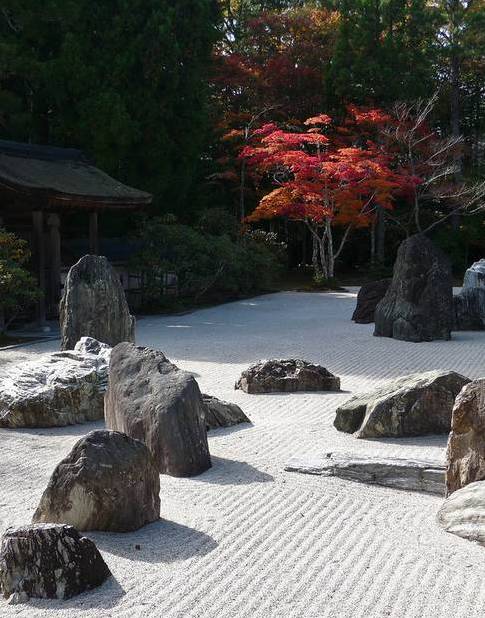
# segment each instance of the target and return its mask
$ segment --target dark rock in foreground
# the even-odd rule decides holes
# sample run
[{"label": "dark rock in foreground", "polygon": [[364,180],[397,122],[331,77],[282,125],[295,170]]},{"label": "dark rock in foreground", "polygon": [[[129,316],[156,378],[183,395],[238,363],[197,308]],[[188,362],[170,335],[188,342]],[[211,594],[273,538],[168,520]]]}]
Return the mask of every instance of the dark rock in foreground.
[{"label": "dark rock in foreground", "polygon": [[355,396],[337,409],[334,424],[337,430],[354,434],[358,438],[398,437],[448,433],[450,431],[452,411],[456,396],[470,380],[454,372],[433,371],[401,377],[371,392]]},{"label": "dark rock in foreground", "polygon": [[37,428],[63,426],[103,419],[104,409],[104,394],[107,386],[109,357],[111,348],[90,338],[82,338],[72,350],[43,355],[35,360],[6,365],[0,378],[0,427],[9,428]]},{"label": "dark rock in foreground", "polygon": [[394,458],[380,458],[356,456],[338,453],[328,453],[321,458],[293,457],[285,467],[286,471],[325,476],[334,476],[363,483],[374,484],[406,490],[436,494],[443,496],[445,491],[445,467],[432,462]]},{"label": "dark rock in foreground", "polygon": [[444,530],[451,533],[468,540],[477,542],[481,544],[485,544],[485,481],[477,481],[459,489],[453,493],[445,500],[440,509],[437,516],[438,522]]},{"label": "dark rock in foreground", "polygon": [[105,418],[107,427],[124,433],[146,444],[153,456],[160,472],[174,476],[185,477],[199,474],[211,467],[211,463],[204,420],[205,410],[198,384],[192,376],[173,365],[161,352],[127,343],[121,343],[112,350],[109,372],[109,384],[105,400]]},{"label": "dark rock in foreground", "polygon": [[92,541],[80,535],[78,531],[67,525],[40,524],[7,530],[3,536],[0,552],[0,592],[7,598],[14,594],[14,601],[21,602],[30,598],[67,599],[100,585],[112,574]]},{"label": "dark rock in foreground", "polygon": [[112,346],[124,341],[135,341],[135,320],[130,314],[124,291],[118,276],[106,258],[102,256],[87,255],[82,258],[70,269],[65,283],[63,296],[60,305],[61,350],[71,349],[81,337],[88,336]]},{"label": "dark rock in foreground", "polygon": [[447,468],[446,481],[448,495],[471,482],[485,480],[485,378],[473,381],[465,386],[456,399],[452,414],[451,429],[447,447]]},{"label": "dark rock in foreground", "polygon": [[453,311],[452,275],[450,262],[443,252],[434,246],[430,240],[422,235],[416,235],[404,241],[399,247],[392,282],[385,296],[379,303],[375,312],[375,335],[413,342],[440,340],[449,340],[451,335]]},{"label": "dark rock in foreground", "polygon": [[252,394],[278,392],[317,391],[340,391],[340,379],[321,366],[298,359],[285,359],[283,360],[274,360],[260,361],[244,371],[235,386],[236,389],[240,389],[247,393]]},{"label": "dark rock in foreground", "polygon": [[66,523],[82,531],[93,530],[120,532],[132,531],[160,518],[160,480],[157,468],[149,450],[143,443],[124,434],[112,431],[101,430],[91,432],[77,442],[68,456],[60,462],[54,471],[33,518],[34,522]]},{"label": "dark rock in foreground", "polygon": [[249,419],[238,405],[228,402],[220,400],[212,395],[202,394],[202,397],[205,408],[205,422],[207,430],[225,427],[229,427],[243,423],[250,423]]},{"label": "dark rock in foreground", "polygon": [[357,305],[352,317],[353,321],[360,324],[368,324],[374,322],[375,312],[377,305],[384,297],[391,283],[392,279],[383,279],[366,284],[361,287],[357,296]]}]

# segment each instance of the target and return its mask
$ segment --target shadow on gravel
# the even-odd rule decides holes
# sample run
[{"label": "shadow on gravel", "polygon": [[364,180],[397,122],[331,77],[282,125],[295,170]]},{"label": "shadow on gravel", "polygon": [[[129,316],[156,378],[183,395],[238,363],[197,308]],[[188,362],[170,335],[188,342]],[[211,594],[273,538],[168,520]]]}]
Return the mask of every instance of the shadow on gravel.
[{"label": "shadow on gravel", "polygon": [[[94,541],[101,552],[106,552],[135,561],[151,563],[169,563],[186,560],[196,555],[203,556],[214,550],[217,546],[216,540],[204,533],[172,521],[162,519],[131,533],[110,533],[92,532],[85,534]],[[105,560],[109,567],[109,556],[104,556]]]},{"label": "shadow on gravel", "polygon": [[194,480],[211,484],[224,485],[244,485],[256,483],[274,482],[274,477],[266,473],[259,470],[248,463],[216,457],[212,456],[212,468],[199,476],[194,478]]},{"label": "shadow on gravel", "polygon": [[[65,600],[30,599],[28,603],[19,605],[19,608],[31,607],[44,611],[50,615],[53,615],[58,612],[76,608],[80,611],[85,611],[91,609],[111,609],[117,606],[121,598],[125,595],[125,591],[112,575],[106,582],[99,587],[85,592],[75,597]],[[109,567],[109,561],[106,561]],[[30,613],[25,615],[33,615]]]}]

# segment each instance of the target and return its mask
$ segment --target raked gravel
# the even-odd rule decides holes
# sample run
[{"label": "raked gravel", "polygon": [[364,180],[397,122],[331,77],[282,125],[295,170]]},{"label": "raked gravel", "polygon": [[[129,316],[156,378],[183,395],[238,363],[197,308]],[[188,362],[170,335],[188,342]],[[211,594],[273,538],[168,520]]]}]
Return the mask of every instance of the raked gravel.
[{"label": "raked gravel", "polygon": [[[360,484],[336,478],[311,477],[283,471],[291,456],[336,451],[361,455],[444,461],[446,436],[406,439],[358,440],[333,428],[334,409],[347,398],[398,376],[435,369],[451,369],[473,378],[485,375],[485,333],[457,332],[451,342],[409,343],[372,337],[373,325],[355,325],[349,320],[355,304],[355,289],[348,293],[281,293],[228,304],[182,316],[150,317],[138,321],[137,342],[161,349],[171,361],[195,374],[203,391],[240,404],[254,425],[212,431],[209,440],[214,468],[192,480],[161,476],[161,521],[132,534],[90,533],[115,576],[100,588],[65,602],[35,600],[26,605],[11,605],[0,599],[0,616],[94,618],[108,617],[205,618],[365,618],[390,617],[401,618],[469,618],[485,616],[485,548],[441,531],[434,518],[442,500],[434,496]],[[53,468],[79,438],[100,423],[53,430],[0,430],[0,530],[29,522]],[[273,357],[299,357],[322,364],[342,379],[342,393],[248,395],[232,388],[241,371],[256,360]],[[0,352],[0,365],[57,348],[56,341]]]}]

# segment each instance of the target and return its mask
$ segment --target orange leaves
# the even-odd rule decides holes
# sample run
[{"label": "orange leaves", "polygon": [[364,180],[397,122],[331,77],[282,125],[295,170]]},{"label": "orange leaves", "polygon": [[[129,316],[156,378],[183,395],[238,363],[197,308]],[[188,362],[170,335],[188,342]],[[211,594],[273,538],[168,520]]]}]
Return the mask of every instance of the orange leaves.
[{"label": "orange leaves", "polygon": [[[351,223],[358,227],[369,225],[373,218],[376,205],[389,209],[393,207],[394,194],[403,189],[402,179],[388,166],[392,156],[369,138],[376,126],[388,121],[388,116],[380,110],[362,110],[352,107],[352,119],[344,121],[346,133],[340,131],[341,126],[332,127],[333,131],[328,135],[324,135],[332,121],[329,116],[322,114],[308,119],[303,125],[311,128],[304,133],[295,128],[278,128],[272,123],[264,126],[251,145],[242,150],[241,154],[262,177],[273,181],[277,186],[265,196],[248,220],[253,221],[278,217],[286,217],[296,220],[310,220],[318,226],[328,220],[337,225],[347,225]],[[366,125],[364,132],[358,132],[358,122]]]}]

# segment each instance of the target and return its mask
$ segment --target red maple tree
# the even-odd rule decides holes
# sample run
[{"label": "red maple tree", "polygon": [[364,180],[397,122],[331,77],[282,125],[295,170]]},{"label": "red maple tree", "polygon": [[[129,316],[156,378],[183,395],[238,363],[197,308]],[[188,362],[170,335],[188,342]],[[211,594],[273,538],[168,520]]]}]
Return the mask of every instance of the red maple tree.
[{"label": "red maple tree", "polygon": [[[314,240],[313,264],[316,278],[331,279],[335,274],[335,262],[341,253],[352,228],[370,226],[375,216],[376,208],[393,209],[393,197],[402,189],[401,177],[391,169],[392,156],[377,139],[383,125],[393,120],[381,110],[349,107],[347,118],[337,126],[326,113],[307,119],[302,126],[282,128],[273,123],[267,123],[253,133],[252,143],[243,148],[240,155],[261,182],[269,180],[273,188],[265,195],[247,221],[252,222],[280,217],[303,222],[309,229]],[[334,232],[335,227],[341,230],[337,243]]]}]

